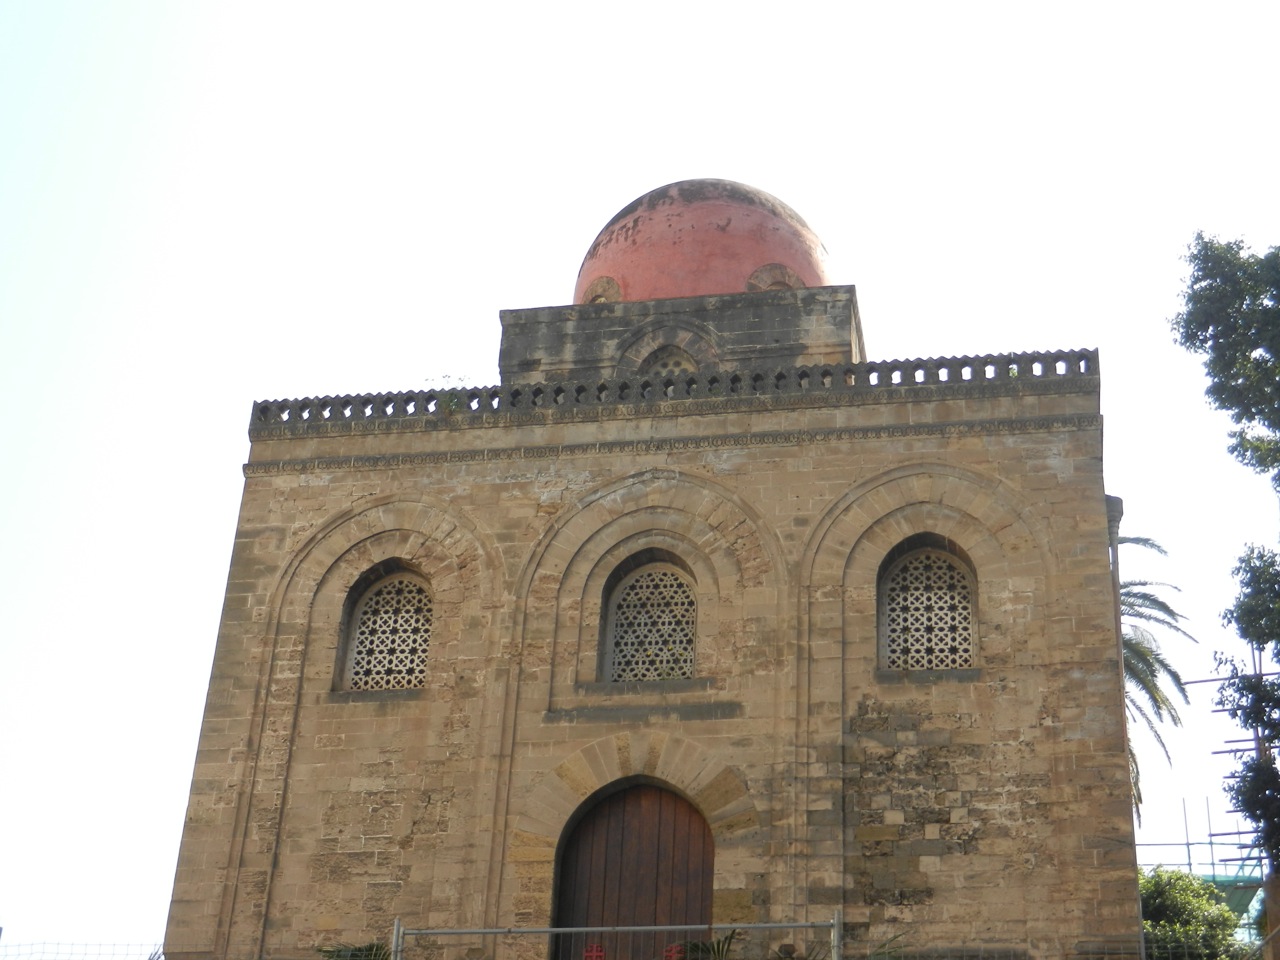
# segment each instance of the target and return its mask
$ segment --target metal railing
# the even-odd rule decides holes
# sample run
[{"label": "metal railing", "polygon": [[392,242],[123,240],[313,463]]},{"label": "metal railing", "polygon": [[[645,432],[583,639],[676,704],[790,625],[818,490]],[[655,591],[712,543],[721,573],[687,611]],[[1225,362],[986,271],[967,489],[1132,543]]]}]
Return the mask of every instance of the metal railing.
[{"label": "metal railing", "polygon": [[[843,956],[843,918],[838,908],[831,921],[707,925],[570,927],[459,929],[407,928],[397,917],[392,932],[391,960],[406,960],[406,942],[412,940],[411,957],[427,960],[569,960],[730,960],[826,960]],[[821,933],[816,941],[810,932]]]}]

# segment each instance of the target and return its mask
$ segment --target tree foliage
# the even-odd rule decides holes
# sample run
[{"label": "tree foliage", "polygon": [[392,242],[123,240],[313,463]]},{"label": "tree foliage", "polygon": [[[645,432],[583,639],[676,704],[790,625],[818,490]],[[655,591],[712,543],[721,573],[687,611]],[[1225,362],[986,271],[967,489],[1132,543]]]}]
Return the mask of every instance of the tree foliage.
[{"label": "tree foliage", "polygon": [[1227,792],[1237,809],[1256,826],[1255,844],[1263,850],[1272,864],[1280,863],[1280,774],[1271,755],[1264,753],[1248,757],[1243,763],[1237,778],[1229,783]]},{"label": "tree foliage", "polygon": [[[1280,772],[1276,767],[1274,751],[1280,740],[1280,678],[1230,662],[1231,672],[1218,701],[1239,724],[1254,732],[1258,745],[1256,755],[1248,758],[1226,790],[1237,808],[1255,827],[1255,843],[1264,850],[1273,868],[1280,863]],[[1249,547],[1233,572],[1240,583],[1240,593],[1233,605],[1223,617],[1260,654],[1267,654],[1280,664],[1280,555],[1264,548]],[[1255,658],[1255,665],[1263,662],[1260,656]]]},{"label": "tree foliage", "polygon": [[1240,592],[1234,604],[1224,615],[1224,621],[1235,628],[1243,639],[1260,651],[1270,650],[1273,659],[1280,663],[1280,567],[1280,554],[1264,548],[1249,547],[1233,572],[1240,584]]},{"label": "tree foliage", "polygon": [[[1231,452],[1244,464],[1268,475],[1280,491],[1280,248],[1273,247],[1261,256],[1247,251],[1241,241],[1222,241],[1197,233],[1187,258],[1192,270],[1182,310],[1171,322],[1180,344],[1203,357],[1210,383],[1206,392],[1214,405],[1230,413],[1238,428],[1232,432]],[[1257,829],[1256,840],[1268,854],[1273,872],[1280,863],[1280,772],[1276,768],[1273,751],[1280,740],[1280,686],[1260,667],[1266,654],[1280,663],[1280,560],[1273,551],[1250,546],[1234,571],[1241,585],[1239,597],[1223,617],[1254,650],[1253,664],[1247,669],[1234,662],[1219,701],[1239,723],[1254,732],[1259,747],[1228,787],[1228,793]]]},{"label": "tree foliage", "polygon": [[1172,320],[1179,344],[1205,357],[1204,365],[1211,382],[1206,392],[1215,406],[1228,412],[1239,426],[1232,434],[1231,452],[1247,466],[1272,475],[1273,483],[1280,487],[1280,248],[1274,247],[1261,256],[1248,252],[1241,241],[1222,242],[1198,232],[1188,254],[1192,273],[1184,299],[1184,310]]},{"label": "tree foliage", "polygon": [[1244,956],[1247,951],[1246,945],[1234,939],[1237,918],[1225,904],[1223,896],[1211,883],[1188,873],[1159,867],[1138,874],[1147,960],[1211,960],[1216,957],[1231,960]]}]

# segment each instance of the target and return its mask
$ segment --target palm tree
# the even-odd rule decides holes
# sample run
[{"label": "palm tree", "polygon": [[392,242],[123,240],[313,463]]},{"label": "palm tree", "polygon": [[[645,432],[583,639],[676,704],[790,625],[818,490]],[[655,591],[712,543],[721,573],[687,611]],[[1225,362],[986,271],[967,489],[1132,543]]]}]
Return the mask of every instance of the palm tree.
[{"label": "palm tree", "polygon": [[[1131,580],[1120,583],[1120,604],[1126,709],[1131,719],[1142,719],[1168,759],[1168,750],[1156,724],[1168,720],[1173,726],[1181,726],[1174,697],[1179,697],[1185,705],[1189,701],[1183,678],[1162,653],[1158,639],[1151,631],[1152,626],[1170,630],[1194,642],[1195,638],[1179,625],[1184,617],[1155,592],[1155,588],[1179,589],[1169,584],[1143,580]],[[1129,761],[1135,809],[1142,801],[1137,759],[1130,742]],[[1119,543],[1140,546],[1166,555],[1164,548],[1152,539],[1139,537],[1119,537]]]}]

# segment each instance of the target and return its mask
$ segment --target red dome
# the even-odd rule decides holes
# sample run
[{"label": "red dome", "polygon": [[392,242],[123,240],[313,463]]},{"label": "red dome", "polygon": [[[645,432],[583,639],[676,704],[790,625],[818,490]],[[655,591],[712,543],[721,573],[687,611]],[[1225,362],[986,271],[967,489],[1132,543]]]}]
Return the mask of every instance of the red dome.
[{"label": "red dome", "polygon": [[732,181],[705,179],[679,182],[658,188],[632,202],[612,218],[596,238],[582,263],[573,302],[659,299],[826,285],[822,244],[798,214],[769,194]]}]

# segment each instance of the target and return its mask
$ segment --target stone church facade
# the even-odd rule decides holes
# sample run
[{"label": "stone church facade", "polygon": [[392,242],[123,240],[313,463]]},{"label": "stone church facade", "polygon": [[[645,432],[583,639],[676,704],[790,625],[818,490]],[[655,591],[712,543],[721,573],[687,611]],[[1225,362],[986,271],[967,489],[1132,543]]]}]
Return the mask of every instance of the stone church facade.
[{"label": "stone church facade", "polygon": [[[664,186],[622,210],[591,247],[571,306],[504,311],[499,386],[256,403],[245,487],[165,943],[168,958],[304,957],[320,944],[385,939],[396,917],[415,927],[470,928],[637,921],[637,915],[573,914],[574,870],[644,873],[625,857],[583,868],[566,852],[593,811],[630,790],[671,801],[706,835],[706,901],[684,913],[720,924],[827,920],[841,907],[851,944],[881,942],[903,931],[908,949],[984,949],[1047,957],[1086,956],[1104,942],[1137,944],[1137,895],[1115,599],[1103,482],[1098,356],[1090,350],[885,363],[866,361],[854,288],[827,284],[818,243],[794,212],[761,192],[719,180]],[[657,859],[679,861],[695,844],[654,842]],[[625,820],[623,837],[649,835]]]}]

